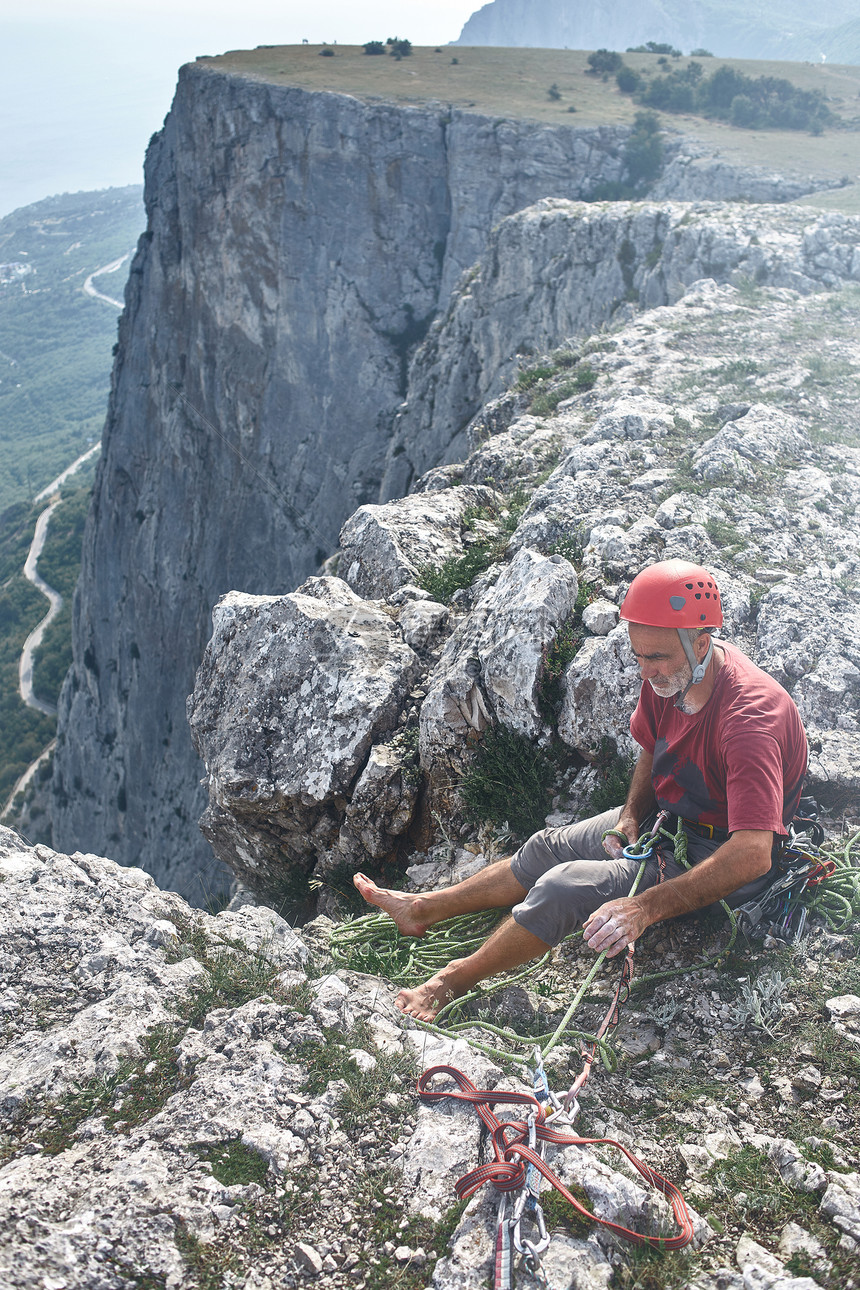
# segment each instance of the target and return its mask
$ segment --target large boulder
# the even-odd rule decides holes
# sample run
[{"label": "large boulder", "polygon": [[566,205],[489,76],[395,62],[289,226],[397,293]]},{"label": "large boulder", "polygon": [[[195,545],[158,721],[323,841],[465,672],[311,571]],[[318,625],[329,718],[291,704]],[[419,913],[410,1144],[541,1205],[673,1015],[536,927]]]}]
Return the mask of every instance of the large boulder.
[{"label": "large boulder", "polygon": [[564,624],[573,616],[579,584],[574,567],[562,555],[544,556],[533,550],[521,550],[482,594],[470,614],[453,633],[427,683],[427,694],[421,710],[420,743],[422,766],[438,786],[457,776],[468,757],[468,741],[495,721],[531,739],[538,735],[544,725],[539,706],[539,689],[545,653]]},{"label": "large boulder", "polygon": [[[193,740],[206,765],[209,804],[200,824],[215,850],[245,885],[267,900],[283,902],[296,889],[295,876],[305,877],[320,857],[336,844],[350,798],[367,767],[372,747],[393,731],[419,665],[416,654],[402,639],[393,615],[377,602],[363,601],[339,578],[310,578],[298,591],[282,597],[254,597],[231,592],[218,603],[213,614],[213,630],[188,707]],[[391,816],[402,833],[402,814],[393,809]]]},{"label": "large boulder", "polygon": [[463,526],[469,513],[489,509],[497,511],[504,500],[493,489],[481,486],[466,486],[414,494],[382,505],[366,505],[359,508],[344,525],[340,534],[341,551],[339,573],[359,595],[386,598],[406,584],[415,582],[423,566],[436,565],[464,553]]},{"label": "large boulder", "polygon": [[629,644],[626,625],[621,624],[606,635],[589,637],[581,646],[565,673],[564,696],[558,723],[559,736],[569,745],[590,761],[604,751],[604,740],[611,739],[620,752],[634,754],[636,747],[629,733],[629,717],[637,703],[641,683],[637,666]]}]

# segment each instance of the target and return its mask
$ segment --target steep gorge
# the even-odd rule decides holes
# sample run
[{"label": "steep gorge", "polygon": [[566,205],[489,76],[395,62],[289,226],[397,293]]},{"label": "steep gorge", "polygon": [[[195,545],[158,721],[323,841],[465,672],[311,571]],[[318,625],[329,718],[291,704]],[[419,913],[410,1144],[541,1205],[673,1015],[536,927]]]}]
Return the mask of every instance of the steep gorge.
[{"label": "steep gorge", "polygon": [[[198,65],[183,69],[172,111],[149,151],[146,168],[148,226],[133,264],[118,345],[103,449],[75,609],[74,662],[61,698],[54,786],[54,841],[62,848],[85,847],[146,868],[159,882],[198,899],[224,885],[196,823],[205,803],[183,711],[210,628],[211,605],[227,590],[274,593],[292,590],[335,548],[341,523],[362,503],[403,491],[411,476],[398,471],[399,440],[392,441],[394,412],[407,393],[408,362],[434,318],[444,315],[453,286],[480,255],[497,221],[546,196],[577,199],[622,176],[625,127],[580,129],[490,118],[437,103],[408,107],[346,95],[282,87]],[[738,196],[750,176],[703,165],[676,168],[686,197]],[[686,149],[678,137],[670,143],[664,190]],[[594,312],[564,319],[568,332],[595,322]],[[764,184],[772,199],[785,195],[778,177]],[[639,299],[621,274],[627,298]]]}]

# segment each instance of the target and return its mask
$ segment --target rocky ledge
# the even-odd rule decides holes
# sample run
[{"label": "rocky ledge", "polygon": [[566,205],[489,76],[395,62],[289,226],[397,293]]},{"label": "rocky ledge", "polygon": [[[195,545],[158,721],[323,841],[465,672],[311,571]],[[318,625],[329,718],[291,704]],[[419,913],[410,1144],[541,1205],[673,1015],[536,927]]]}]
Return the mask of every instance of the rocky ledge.
[{"label": "rocky ledge", "polygon": [[[391,984],[330,961],[326,919],[296,932],[270,909],[245,906],[210,916],[157,889],[148,875],[91,855],[64,856],[1,830],[0,911],[4,926],[2,1002],[5,1047],[0,1067],[2,1134],[0,1282],[11,1289],[116,1290],[217,1286],[267,1290],[283,1286],[476,1288],[487,1284],[497,1201],[484,1189],[466,1205],[454,1203],[453,1181],[483,1158],[477,1118],[460,1104],[421,1105],[412,1088],[419,1070],[444,1061],[462,1069],[478,1086],[525,1089],[518,1070],[506,1071],[461,1039],[427,1033],[393,1008]],[[658,1283],[708,1290],[802,1290],[854,1283],[860,1242],[860,1163],[854,1131],[860,1006],[851,938],[815,930],[794,953],[776,944],[733,961],[730,972],[691,971],[725,936],[723,929],[682,923],[648,933],[640,947],[644,964],[676,971],[627,1006],[618,1036],[623,1066],[592,1076],[578,1129],[589,1136],[615,1138],[682,1187],[693,1210],[694,1242],[685,1253],[661,1257]],[[569,1188],[600,1217],[653,1232],[666,1213],[619,1153],[597,1145],[559,1150],[551,1161]],[[550,1285],[582,1289],[637,1284],[642,1257],[600,1228],[578,1221],[543,1195],[553,1241],[543,1263]],[[583,972],[587,951],[568,947],[535,983],[541,995],[512,986],[494,1002],[494,1019],[525,1028],[529,1013],[559,1009],[558,985]],[[556,1052],[550,1075],[562,1090],[579,1059],[566,1047]],[[598,1001],[613,986],[608,976],[597,986]],[[533,1284],[521,1266],[517,1284]]]}]

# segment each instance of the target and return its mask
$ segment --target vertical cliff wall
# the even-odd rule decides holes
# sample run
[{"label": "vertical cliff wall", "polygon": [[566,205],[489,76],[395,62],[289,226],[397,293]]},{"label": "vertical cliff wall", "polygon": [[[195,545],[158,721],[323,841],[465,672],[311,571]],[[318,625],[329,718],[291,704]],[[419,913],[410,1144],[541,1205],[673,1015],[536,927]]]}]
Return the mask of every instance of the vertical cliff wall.
[{"label": "vertical cliff wall", "polygon": [[183,710],[209,631],[211,606],[228,589],[273,593],[291,590],[335,547],[340,524],[360,503],[377,499],[394,410],[404,395],[408,357],[462,273],[478,256],[495,221],[545,195],[579,197],[620,176],[624,130],[551,128],[451,111],[443,103],[411,108],[273,85],[190,65],[182,70],[171,114],[149,149],[146,168],[147,228],[133,266],[121,327],[103,449],[75,608],[74,662],[62,695],[55,772],[54,837],[59,847],[90,849],[148,869],[161,882],[197,899],[222,882],[196,824],[205,802]]}]

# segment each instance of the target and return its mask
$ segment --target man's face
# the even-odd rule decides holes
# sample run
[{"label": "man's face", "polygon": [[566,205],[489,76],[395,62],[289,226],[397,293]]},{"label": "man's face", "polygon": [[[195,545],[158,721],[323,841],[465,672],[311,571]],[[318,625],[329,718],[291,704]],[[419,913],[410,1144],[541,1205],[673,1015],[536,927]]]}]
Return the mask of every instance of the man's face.
[{"label": "man's face", "polygon": [[643,681],[647,680],[656,694],[667,699],[683,691],[692,679],[692,670],[687,660],[677,632],[673,629],[654,627],[629,623],[629,638]]}]

